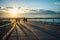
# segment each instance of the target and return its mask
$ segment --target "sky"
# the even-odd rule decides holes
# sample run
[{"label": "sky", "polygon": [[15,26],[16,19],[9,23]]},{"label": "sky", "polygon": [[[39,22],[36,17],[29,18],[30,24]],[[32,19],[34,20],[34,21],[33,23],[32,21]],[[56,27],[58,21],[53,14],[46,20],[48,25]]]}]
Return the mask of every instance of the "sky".
[{"label": "sky", "polygon": [[1,7],[12,6],[21,7],[34,8],[38,8],[50,10],[60,10],[60,0],[0,0],[0,5]]}]

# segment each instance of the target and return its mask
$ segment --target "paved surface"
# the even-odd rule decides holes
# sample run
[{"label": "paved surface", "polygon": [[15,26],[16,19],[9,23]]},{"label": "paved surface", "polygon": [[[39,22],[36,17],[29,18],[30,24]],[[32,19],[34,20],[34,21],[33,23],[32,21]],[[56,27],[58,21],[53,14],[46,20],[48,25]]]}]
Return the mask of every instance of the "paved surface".
[{"label": "paved surface", "polygon": [[[14,29],[7,39],[8,40],[60,40],[60,36],[58,35],[60,35],[60,31],[59,30],[60,26],[55,26],[53,24],[50,28],[50,25],[42,24],[41,24],[38,22],[29,22],[25,23],[27,22],[23,23],[25,22],[19,22],[21,23],[17,22],[15,25],[15,28]],[[58,27],[58,29],[56,29],[56,28]],[[56,27],[55,29],[54,27],[55,27]],[[54,30],[53,31],[53,29],[54,29]],[[58,32],[57,33],[57,31],[58,31]]]}]

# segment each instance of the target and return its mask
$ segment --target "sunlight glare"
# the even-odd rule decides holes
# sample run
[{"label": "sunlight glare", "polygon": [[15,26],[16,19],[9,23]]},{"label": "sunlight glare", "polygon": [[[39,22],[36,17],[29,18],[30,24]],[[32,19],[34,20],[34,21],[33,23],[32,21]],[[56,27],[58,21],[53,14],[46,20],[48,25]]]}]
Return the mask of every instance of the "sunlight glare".
[{"label": "sunlight glare", "polygon": [[16,9],[9,9],[9,11],[11,14],[15,14],[19,11]]}]

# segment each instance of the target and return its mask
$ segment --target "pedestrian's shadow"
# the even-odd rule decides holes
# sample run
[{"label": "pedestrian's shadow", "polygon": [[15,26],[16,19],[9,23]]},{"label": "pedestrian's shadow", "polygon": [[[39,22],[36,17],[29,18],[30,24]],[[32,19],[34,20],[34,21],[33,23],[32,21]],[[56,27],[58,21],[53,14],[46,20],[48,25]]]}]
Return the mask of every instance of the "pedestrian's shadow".
[{"label": "pedestrian's shadow", "polygon": [[41,31],[48,34],[49,35],[56,37],[58,39],[60,39],[60,35],[55,32],[53,32],[44,28],[43,28],[39,26],[34,25],[29,23],[25,23],[34,29],[38,29],[36,30]]}]

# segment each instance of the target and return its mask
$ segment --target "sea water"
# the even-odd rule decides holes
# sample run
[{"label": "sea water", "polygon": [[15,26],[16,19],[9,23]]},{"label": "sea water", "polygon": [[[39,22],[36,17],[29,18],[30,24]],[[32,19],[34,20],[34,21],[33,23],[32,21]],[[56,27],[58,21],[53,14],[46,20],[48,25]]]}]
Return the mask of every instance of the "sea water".
[{"label": "sea water", "polygon": [[28,19],[28,21],[39,21],[50,22],[60,23],[60,19]]}]

